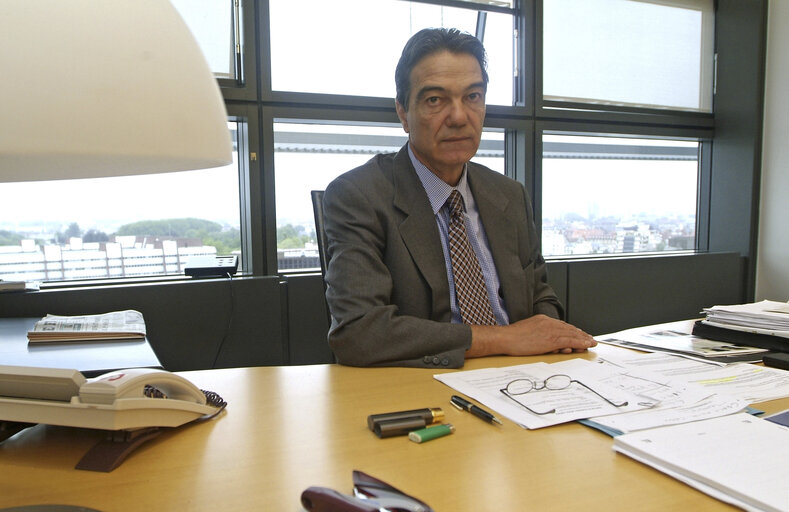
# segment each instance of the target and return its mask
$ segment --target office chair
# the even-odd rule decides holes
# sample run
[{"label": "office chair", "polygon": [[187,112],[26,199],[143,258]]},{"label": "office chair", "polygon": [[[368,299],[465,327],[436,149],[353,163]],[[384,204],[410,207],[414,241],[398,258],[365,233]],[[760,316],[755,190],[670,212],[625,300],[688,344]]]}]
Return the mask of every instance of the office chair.
[{"label": "office chair", "polygon": [[[323,199],[324,191],[320,190],[312,190],[311,195],[313,207],[316,237],[318,245],[319,258],[320,262],[324,293],[324,299],[327,287],[325,279],[328,262],[328,255],[327,250],[328,246],[328,242],[324,226]],[[326,310],[327,314],[328,326],[331,326],[332,320],[327,301],[325,301]]]},{"label": "office chair", "polygon": [[311,193],[314,217],[316,237],[318,245],[318,250],[322,276],[325,279],[326,270],[328,265],[327,247],[328,243],[324,227],[323,202],[323,197],[324,191],[320,190],[312,190]]}]

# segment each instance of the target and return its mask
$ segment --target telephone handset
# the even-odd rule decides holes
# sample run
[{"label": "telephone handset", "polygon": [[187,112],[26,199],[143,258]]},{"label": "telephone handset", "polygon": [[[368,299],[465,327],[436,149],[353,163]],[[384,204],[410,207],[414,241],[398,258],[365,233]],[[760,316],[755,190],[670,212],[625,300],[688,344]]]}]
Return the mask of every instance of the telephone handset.
[{"label": "telephone handset", "polygon": [[[206,395],[192,383],[180,376],[161,370],[136,368],[118,371],[102,375],[88,381],[79,387],[79,395],[81,400],[86,403],[92,403],[111,404],[120,399],[150,397],[190,401],[202,405],[206,404]],[[159,397],[157,391],[164,395]]]},{"label": "telephone handset", "polygon": [[111,430],[124,430],[148,427],[174,427],[202,417],[216,414],[224,408],[225,402],[214,393],[202,391],[183,377],[163,370],[138,368],[115,371],[90,379],[75,370],[10,366],[0,365],[0,420],[27,423],[40,423],[65,426]]}]

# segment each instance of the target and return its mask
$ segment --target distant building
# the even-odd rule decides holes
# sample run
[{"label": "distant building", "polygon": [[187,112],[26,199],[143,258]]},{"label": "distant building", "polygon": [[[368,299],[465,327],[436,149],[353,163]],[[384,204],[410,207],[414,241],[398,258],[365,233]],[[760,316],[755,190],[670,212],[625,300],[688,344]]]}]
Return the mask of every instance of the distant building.
[{"label": "distant building", "polygon": [[642,223],[629,223],[620,223],[616,228],[616,252],[623,253],[629,253],[651,251],[656,250],[657,246],[657,242],[656,237],[660,237],[659,233],[652,233],[649,225]]},{"label": "distant building", "polygon": [[180,274],[191,256],[216,255],[216,247],[205,246],[197,239],[188,238],[178,239],[167,239],[131,236],[127,237],[117,237],[113,242],[102,242],[84,243],[81,238],[71,238],[67,245],[48,245],[40,246],[31,240],[23,240],[19,246],[4,246],[0,256],[0,279],[13,280],[40,281],[74,279],[87,279],[143,276],[147,275]]}]

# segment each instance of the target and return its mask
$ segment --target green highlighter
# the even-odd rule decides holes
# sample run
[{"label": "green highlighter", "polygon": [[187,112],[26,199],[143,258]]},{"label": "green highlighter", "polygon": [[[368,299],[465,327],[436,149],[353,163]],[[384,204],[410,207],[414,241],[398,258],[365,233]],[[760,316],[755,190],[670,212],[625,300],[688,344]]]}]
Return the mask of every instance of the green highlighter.
[{"label": "green highlighter", "polygon": [[410,440],[415,442],[420,443],[448,435],[454,432],[456,428],[451,424],[440,424],[442,425],[433,426],[410,432],[408,436]]}]

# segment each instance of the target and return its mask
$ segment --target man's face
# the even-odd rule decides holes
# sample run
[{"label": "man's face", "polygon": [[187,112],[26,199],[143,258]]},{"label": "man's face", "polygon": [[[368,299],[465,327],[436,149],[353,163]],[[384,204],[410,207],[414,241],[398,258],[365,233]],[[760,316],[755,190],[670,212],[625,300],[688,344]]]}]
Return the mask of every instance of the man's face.
[{"label": "man's face", "polygon": [[396,109],[404,129],[408,133],[412,149],[419,160],[440,178],[452,185],[456,185],[465,163],[469,161],[476,152],[479,146],[485,113],[485,87],[480,66],[475,57],[469,54],[455,54],[445,50],[426,56],[413,67],[410,77],[411,90],[407,110],[397,102]]}]

